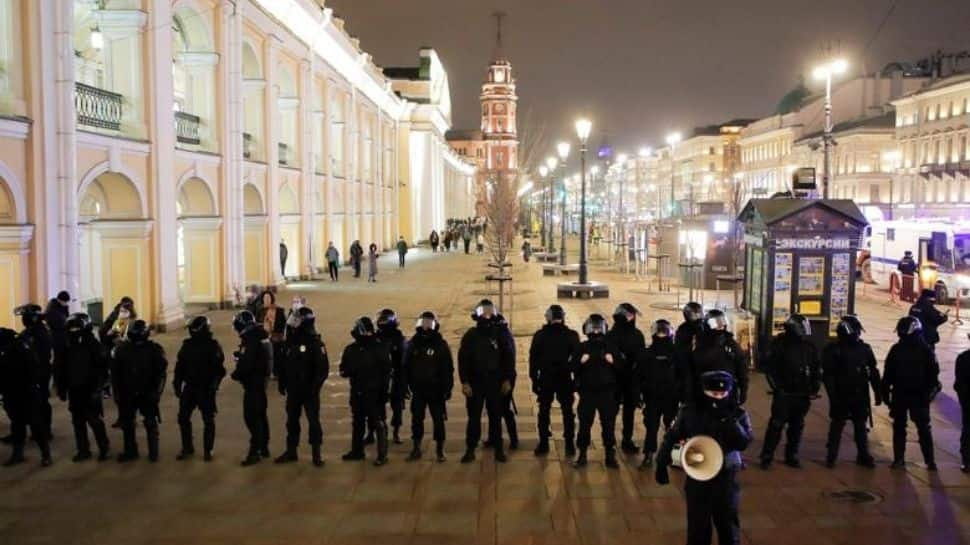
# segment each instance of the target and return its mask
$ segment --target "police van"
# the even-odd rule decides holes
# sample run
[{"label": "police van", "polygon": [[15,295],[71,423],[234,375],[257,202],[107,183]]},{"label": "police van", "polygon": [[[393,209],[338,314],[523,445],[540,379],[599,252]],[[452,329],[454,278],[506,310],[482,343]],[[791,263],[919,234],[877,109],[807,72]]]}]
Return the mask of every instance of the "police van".
[{"label": "police van", "polygon": [[901,284],[901,276],[896,267],[906,251],[911,251],[919,266],[919,288],[935,289],[939,302],[949,301],[959,293],[961,299],[967,297],[970,286],[970,223],[935,220],[898,220],[871,223],[867,246],[869,251],[868,263],[862,263],[863,276],[885,289],[897,289]]}]

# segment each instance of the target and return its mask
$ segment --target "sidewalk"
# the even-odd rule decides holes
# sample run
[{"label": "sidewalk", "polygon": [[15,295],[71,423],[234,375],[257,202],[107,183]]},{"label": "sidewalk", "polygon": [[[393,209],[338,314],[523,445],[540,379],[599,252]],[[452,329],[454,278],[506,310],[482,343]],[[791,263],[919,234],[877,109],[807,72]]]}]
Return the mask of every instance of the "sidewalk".
[{"label": "sidewalk", "polygon": [[[606,471],[596,429],[590,467],[576,472],[562,456],[561,423],[554,408],[553,429],[557,440],[550,455],[540,461],[531,454],[536,441],[535,400],[529,389],[526,357],[532,332],[541,325],[544,308],[555,301],[556,277],[543,277],[539,264],[513,256],[514,307],[505,306],[517,339],[519,380],[515,392],[522,445],[506,465],[495,465],[488,451],[481,451],[475,464],[460,465],[466,419],[459,390],[448,404],[448,463],[403,461],[410,448],[409,414],[402,430],[403,445],[392,445],[388,466],[340,462],[339,457],[349,446],[350,417],[346,382],[337,375],[337,356],[349,340],[354,318],[393,307],[409,335],[420,312],[429,308],[439,315],[444,333],[456,354],[459,337],[472,323],[469,313],[480,298],[498,296],[485,285],[486,256],[410,251],[406,269],[398,269],[394,253],[382,259],[376,285],[341,270],[340,282],[293,282],[281,291],[281,305],[297,294],[307,296],[333,360],[323,402],[325,468],[312,468],[304,436],[300,463],[280,467],[266,462],[250,469],[237,466],[247,447],[239,386],[226,379],[220,392],[215,462],[176,462],[178,436],[175,399],[168,387],[163,397],[162,458],[158,464],[70,463],[74,443],[65,404],[55,400],[55,466],[41,470],[36,449],[28,449],[29,462],[15,469],[0,469],[0,530],[5,543],[138,544],[457,544],[676,544],[686,540],[681,472],[672,470],[672,485],[659,488],[651,473],[637,472],[639,458],[622,456],[620,470]],[[967,327],[942,326],[940,352],[945,390],[932,410],[940,473],[931,475],[913,463],[904,471],[889,471],[891,431],[885,406],[877,408],[872,440],[879,467],[873,471],[857,468],[847,426],[839,467],[831,471],[822,466],[828,409],[825,399],[816,401],[807,423],[801,471],[778,466],[765,473],[753,466],[742,474],[742,525],[745,544],[847,544],[963,543],[970,534],[970,478],[960,473],[957,452],[960,414],[951,389],[953,358],[967,345]],[[563,300],[568,323],[576,329],[590,312],[609,313],[627,299],[645,312],[638,325],[646,331],[657,317],[680,323],[676,294],[647,294],[644,283],[605,270],[605,263],[593,262],[590,278],[609,282],[612,296],[609,300]],[[879,296],[867,296],[857,306],[880,362],[893,339],[892,326],[906,308],[886,308]],[[770,402],[762,375],[754,375],[748,405],[758,439],[746,453],[749,463],[757,457]],[[283,449],[284,423],[283,399],[270,387],[271,450],[274,455]],[[210,313],[218,337],[229,355],[236,345],[230,326],[231,311]],[[158,337],[173,360],[182,330]],[[870,493],[876,501],[861,504],[843,498],[845,490]],[[908,460],[921,461],[914,433]],[[113,448],[121,448],[120,432],[110,430]],[[106,403],[106,419],[114,420],[115,407]],[[196,442],[201,439],[201,424],[196,416]],[[637,440],[641,442],[644,430],[638,421]],[[704,293],[706,303],[713,302],[713,292]],[[424,450],[432,446],[427,432]]]}]

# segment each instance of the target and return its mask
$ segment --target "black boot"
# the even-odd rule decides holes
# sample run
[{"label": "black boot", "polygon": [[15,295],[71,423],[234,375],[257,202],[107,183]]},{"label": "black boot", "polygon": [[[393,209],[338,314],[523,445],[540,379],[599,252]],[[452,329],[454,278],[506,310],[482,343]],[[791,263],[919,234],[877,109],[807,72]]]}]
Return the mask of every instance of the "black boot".
[{"label": "black boot", "polygon": [[534,456],[544,456],[549,453],[549,442],[547,437],[543,436],[534,450]]},{"label": "black boot", "polygon": [[205,424],[203,432],[203,441],[204,459],[207,461],[211,461],[212,457],[212,452],[214,449],[215,431],[215,422],[208,423],[210,424]]},{"label": "black boot", "polygon": [[80,451],[76,453],[74,457],[72,457],[72,462],[79,463],[91,459],[93,456],[92,452],[89,450],[85,451]]},{"label": "black boot", "polygon": [[42,457],[41,462],[42,467],[49,467],[53,463],[51,455],[50,447],[48,441],[39,442]]},{"label": "black boot", "polygon": [[312,458],[312,462],[315,467],[321,467],[325,464],[321,454],[321,445],[317,444],[315,445],[311,445]]},{"label": "black boot", "polygon": [[474,462],[476,458],[475,451],[473,447],[467,447],[465,453],[460,461],[463,464],[465,464]]},{"label": "black boot", "polygon": [[574,438],[570,436],[565,437],[565,455],[569,458],[573,458],[576,454],[576,448]]},{"label": "black boot", "polygon": [[639,453],[639,449],[630,437],[622,440],[621,445],[621,450],[626,453],[633,454]]},{"label": "black boot", "polygon": [[393,429],[393,440],[394,444],[402,444],[399,433],[400,427],[401,426],[394,426]]},{"label": "black boot", "polygon": [[387,457],[388,451],[388,435],[386,427],[381,426],[376,432],[377,448],[377,458],[374,463],[375,466],[381,466],[387,463],[388,459]]},{"label": "black boot", "polygon": [[446,456],[444,450],[444,441],[438,441],[436,445],[436,460],[438,463],[442,463],[446,461]]},{"label": "black boot", "polygon": [[298,461],[298,457],[297,452],[295,447],[288,447],[284,453],[277,457],[274,461],[274,463],[279,464],[292,463]]},{"label": "black boot", "polygon": [[107,435],[104,423],[99,419],[92,424],[95,440],[99,450],[98,461],[106,461],[109,457],[110,444]]},{"label": "black boot", "polygon": [[619,466],[616,457],[615,449],[611,447],[606,449],[605,454],[604,461],[606,468],[617,469]]},{"label": "black boot", "polygon": [[8,459],[3,465],[6,467],[11,467],[19,464],[25,462],[24,451],[24,445],[14,445],[11,455]]},{"label": "black boot", "polygon": [[644,457],[639,467],[640,471],[645,471],[652,467],[653,463],[653,452],[645,451]]},{"label": "black boot", "polygon": [[159,457],[159,430],[157,425],[147,428],[147,436],[148,458],[150,462],[157,462]]},{"label": "black boot", "polygon": [[241,466],[246,467],[254,465],[260,462],[262,459],[258,451],[250,451],[245,459],[242,460],[240,464]]},{"label": "black boot", "polygon": [[495,461],[499,463],[504,463],[508,460],[505,451],[503,441],[500,439],[493,443],[494,457]]},{"label": "black boot", "polygon": [[186,460],[190,458],[194,455],[194,444],[191,423],[184,425],[180,423],[181,450],[175,459],[180,460]]},{"label": "black boot", "polygon": [[587,457],[587,447],[580,447],[578,456],[573,464],[575,468],[582,468],[586,466],[588,462]]},{"label": "black boot", "polygon": [[508,448],[514,451],[518,449],[519,443],[519,438],[517,430],[517,424],[514,416],[510,416],[506,422],[509,439]]},{"label": "black boot", "polygon": [[422,456],[422,453],[420,441],[414,441],[412,449],[407,458],[406,461],[413,461],[420,460]]}]

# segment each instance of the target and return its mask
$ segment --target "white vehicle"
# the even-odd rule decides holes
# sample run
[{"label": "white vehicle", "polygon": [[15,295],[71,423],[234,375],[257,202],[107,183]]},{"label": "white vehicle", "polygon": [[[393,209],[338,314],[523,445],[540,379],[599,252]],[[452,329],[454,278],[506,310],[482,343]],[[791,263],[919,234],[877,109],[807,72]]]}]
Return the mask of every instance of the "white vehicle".
[{"label": "white vehicle", "polygon": [[959,293],[961,298],[966,297],[970,288],[970,223],[933,220],[903,220],[899,221],[874,222],[870,227],[868,263],[861,264],[863,270],[868,269],[872,281],[887,290],[892,286],[901,286],[901,276],[896,267],[906,251],[912,251],[919,267],[919,288],[935,289],[939,302],[948,301]]}]

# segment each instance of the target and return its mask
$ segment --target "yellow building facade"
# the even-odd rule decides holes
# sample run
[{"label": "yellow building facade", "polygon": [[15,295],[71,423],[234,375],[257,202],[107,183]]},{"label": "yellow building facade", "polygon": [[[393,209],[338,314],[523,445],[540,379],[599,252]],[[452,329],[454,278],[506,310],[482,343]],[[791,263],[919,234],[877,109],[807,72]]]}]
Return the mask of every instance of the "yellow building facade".
[{"label": "yellow building facade", "polygon": [[[345,258],[352,240],[389,249],[400,234],[415,242],[449,218],[471,215],[475,166],[448,149],[444,136],[451,123],[447,75],[433,49],[419,53],[425,85],[409,98],[396,92],[394,76],[383,72],[320,0],[0,0],[0,287],[0,327],[14,323],[12,308],[28,301],[42,302],[64,288],[77,299],[77,309],[109,307],[124,295],[132,297],[140,314],[162,328],[183,319],[186,305],[225,306],[238,302],[249,285],[277,284],[287,278],[307,278],[325,266],[324,251],[331,240]],[[287,249],[286,269],[280,269],[281,242]]]}]

